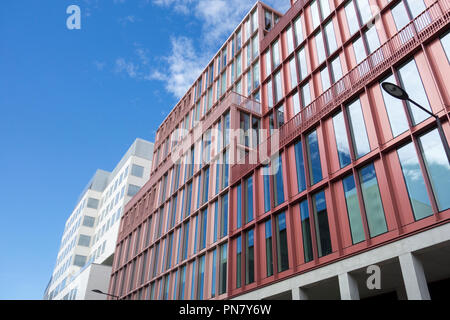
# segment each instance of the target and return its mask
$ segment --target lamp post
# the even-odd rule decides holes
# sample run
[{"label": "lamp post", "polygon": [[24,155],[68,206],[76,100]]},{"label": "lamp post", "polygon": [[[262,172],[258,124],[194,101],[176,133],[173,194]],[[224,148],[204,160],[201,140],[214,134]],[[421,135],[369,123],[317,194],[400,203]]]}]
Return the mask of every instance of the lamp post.
[{"label": "lamp post", "polygon": [[118,300],[120,298],[117,296],[106,293],[102,292],[103,291],[96,289],[92,289],[94,290],[90,290],[95,293],[104,295],[113,297],[114,298]]},{"label": "lamp post", "polygon": [[402,100],[408,101],[436,119],[437,124],[439,133],[449,162],[450,164],[450,148],[447,140],[445,136],[443,128],[439,117],[425,108],[420,105],[409,97],[408,93],[402,88],[395,84],[387,82],[382,83],[382,88],[389,94],[395,98]]}]

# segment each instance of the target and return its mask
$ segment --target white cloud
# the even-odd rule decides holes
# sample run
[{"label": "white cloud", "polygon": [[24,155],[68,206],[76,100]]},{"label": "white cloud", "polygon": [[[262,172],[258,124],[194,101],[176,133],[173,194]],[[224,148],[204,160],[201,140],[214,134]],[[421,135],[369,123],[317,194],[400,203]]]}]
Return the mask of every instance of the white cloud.
[{"label": "white cloud", "polygon": [[105,62],[99,61],[97,61],[97,60],[93,62],[98,71],[102,71],[104,68],[106,64]]},{"label": "white cloud", "polygon": [[174,37],[171,39],[172,53],[167,57],[163,58],[163,61],[167,64],[168,68],[166,71],[158,70],[153,70],[146,79],[163,81],[167,84],[165,86],[167,91],[178,97],[183,96],[202,71],[208,61],[208,57],[205,55],[202,56],[197,53],[193,45],[192,40],[186,37]]},{"label": "white cloud", "polygon": [[138,71],[139,67],[132,62],[127,61],[123,58],[117,58],[115,62],[115,72],[117,73],[121,73],[125,72],[130,78],[136,78],[138,75]]},{"label": "white cloud", "polygon": [[[149,79],[163,81],[166,83],[166,90],[179,98],[185,94],[187,90],[201,73],[208,62],[237,26],[243,18],[255,4],[256,0],[153,0],[154,5],[165,7],[172,9],[177,13],[188,15],[193,15],[201,24],[202,31],[198,38],[198,41],[194,43],[192,39],[182,36],[175,37],[171,39],[172,51],[169,57],[163,58],[167,65],[166,71],[158,70],[154,70],[147,78]],[[290,7],[290,0],[269,0],[265,2],[277,10],[283,13]]]}]

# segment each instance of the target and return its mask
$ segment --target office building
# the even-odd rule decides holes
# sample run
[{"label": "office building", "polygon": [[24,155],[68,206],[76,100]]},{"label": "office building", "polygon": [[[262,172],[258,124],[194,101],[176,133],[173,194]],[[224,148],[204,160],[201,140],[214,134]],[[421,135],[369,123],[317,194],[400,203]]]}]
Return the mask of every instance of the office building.
[{"label": "office building", "polygon": [[[443,146],[449,141],[450,84],[447,80],[450,69],[450,0],[296,0],[284,15],[258,1],[157,131],[152,171],[149,181],[127,205],[121,223],[109,291],[123,299],[435,299],[448,297],[450,273],[450,165]],[[443,127],[443,143],[436,119],[411,103],[393,98],[380,85],[389,81],[402,86],[416,102],[439,117]]]}]

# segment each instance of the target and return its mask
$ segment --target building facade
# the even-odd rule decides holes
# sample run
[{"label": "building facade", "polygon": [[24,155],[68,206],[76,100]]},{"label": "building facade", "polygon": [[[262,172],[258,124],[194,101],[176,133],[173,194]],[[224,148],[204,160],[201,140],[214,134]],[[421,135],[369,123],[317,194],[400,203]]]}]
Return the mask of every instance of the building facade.
[{"label": "building facade", "polygon": [[[439,117],[442,122],[445,142],[449,141],[450,85],[446,76],[450,70],[450,0],[298,0],[291,2],[291,8],[283,15],[258,2],[181,101],[158,129],[152,171],[149,181],[127,206],[121,224],[109,292],[123,299],[422,299],[448,297],[450,266],[450,167],[435,119],[408,102],[394,99],[380,87],[383,82],[396,83],[406,89],[412,99]],[[366,281],[371,274],[380,276],[380,284],[373,287]],[[258,54],[246,55],[253,50],[256,34],[259,40]]]},{"label": "building facade", "polygon": [[82,193],[76,206],[66,223],[56,263],[52,277],[44,295],[44,299],[55,300],[81,300],[104,299],[106,297],[92,292],[93,289],[98,289],[104,292],[108,290],[115,245],[117,239],[120,221],[125,205],[139,190],[149,178],[154,144],[138,138],[132,145],[112,172],[98,170]]}]

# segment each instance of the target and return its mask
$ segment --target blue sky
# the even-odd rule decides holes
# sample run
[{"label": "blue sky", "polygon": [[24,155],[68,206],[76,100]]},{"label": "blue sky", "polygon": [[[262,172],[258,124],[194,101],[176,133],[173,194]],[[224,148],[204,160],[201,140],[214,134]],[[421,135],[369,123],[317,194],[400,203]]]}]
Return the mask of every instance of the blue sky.
[{"label": "blue sky", "polygon": [[[0,299],[41,299],[53,269],[65,221],[75,206],[77,198],[97,168],[110,171],[137,137],[153,141],[155,130],[225,40],[255,2],[247,0],[49,0],[44,1],[4,0],[0,5],[0,165],[3,169],[0,186],[0,257]],[[81,8],[81,30],[67,30],[66,25],[66,8],[73,3]],[[268,3],[284,13],[289,5],[289,0],[269,0]]]}]

